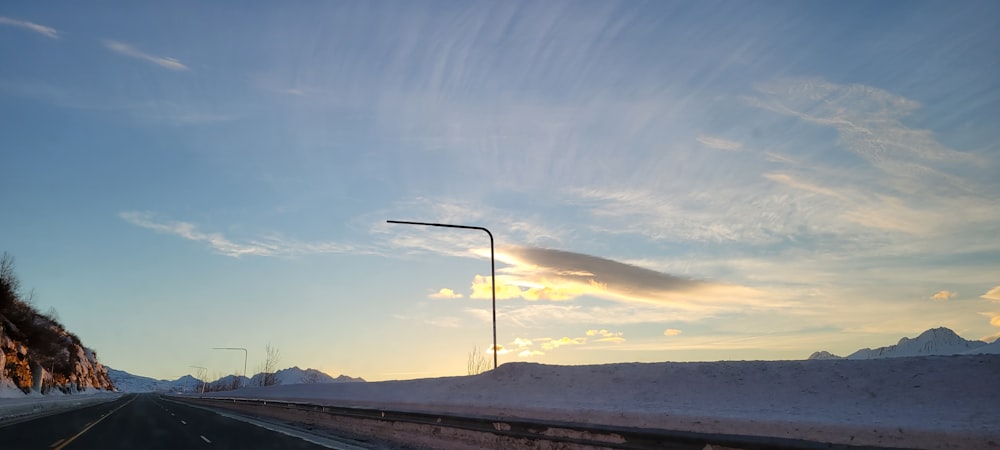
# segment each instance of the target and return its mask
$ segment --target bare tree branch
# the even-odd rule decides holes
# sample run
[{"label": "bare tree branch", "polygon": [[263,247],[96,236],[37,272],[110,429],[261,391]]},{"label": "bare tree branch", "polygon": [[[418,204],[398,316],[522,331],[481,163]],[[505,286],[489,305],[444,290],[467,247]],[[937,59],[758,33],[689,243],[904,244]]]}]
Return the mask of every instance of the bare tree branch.
[{"label": "bare tree branch", "polygon": [[490,366],[487,356],[477,347],[473,347],[473,350],[469,353],[467,363],[467,375],[476,375],[488,371]]},{"label": "bare tree branch", "polygon": [[263,374],[263,386],[269,386],[278,384],[278,380],[276,375],[277,365],[279,358],[279,350],[268,343],[265,347],[265,358]]}]

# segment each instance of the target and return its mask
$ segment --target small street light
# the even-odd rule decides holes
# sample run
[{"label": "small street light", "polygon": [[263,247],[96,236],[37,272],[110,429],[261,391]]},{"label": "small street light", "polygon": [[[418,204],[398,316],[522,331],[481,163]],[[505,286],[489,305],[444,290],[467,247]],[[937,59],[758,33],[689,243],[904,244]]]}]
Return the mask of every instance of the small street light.
[{"label": "small street light", "polygon": [[387,220],[387,223],[394,224],[401,224],[425,226],[480,230],[487,233],[490,240],[491,262],[491,277],[492,299],[492,314],[493,336],[493,343],[494,369],[497,369],[497,354],[499,350],[497,346],[496,329],[496,302],[495,279],[494,239],[492,234],[487,228],[475,226],[420,222],[406,221]]}]

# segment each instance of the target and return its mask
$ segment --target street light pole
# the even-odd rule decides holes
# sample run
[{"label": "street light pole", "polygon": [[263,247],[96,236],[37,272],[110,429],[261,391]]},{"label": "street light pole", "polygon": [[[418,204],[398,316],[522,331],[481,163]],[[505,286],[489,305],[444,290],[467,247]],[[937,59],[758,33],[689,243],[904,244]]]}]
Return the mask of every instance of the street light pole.
[{"label": "street light pole", "polygon": [[495,278],[494,238],[491,232],[486,227],[471,226],[448,224],[406,221],[387,220],[387,223],[426,226],[466,229],[480,230],[486,232],[490,240],[491,262],[491,277],[492,299],[493,352],[494,360],[494,369],[497,369],[497,353],[498,351],[496,334],[496,301]]},{"label": "street light pole", "polygon": [[[219,350],[240,350],[244,351],[245,355],[244,366],[243,377],[246,378],[246,374],[247,360],[248,352],[246,348],[228,347],[224,347],[222,348],[214,348],[212,349]],[[241,381],[241,385],[242,387],[242,383]]]}]

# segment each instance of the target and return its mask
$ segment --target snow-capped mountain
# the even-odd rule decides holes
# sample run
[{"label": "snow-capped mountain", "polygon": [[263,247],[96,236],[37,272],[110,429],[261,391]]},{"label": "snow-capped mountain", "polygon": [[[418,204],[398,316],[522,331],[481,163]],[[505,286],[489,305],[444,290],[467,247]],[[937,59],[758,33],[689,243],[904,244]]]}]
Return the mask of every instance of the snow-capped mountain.
[{"label": "snow-capped mountain", "polygon": [[109,376],[119,392],[190,392],[194,391],[196,387],[199,387],[201,382],[197,379],[190,375],[186,375],[174,380],[159,380],[147,377],[132,374],[125,371],[113,369],[109,367],[107,368]]},{"label": "snow-capped mountain", "polygon": [[[283,369],[275,372],[276,384],[283,385],[299,384],[322,383],[351,382],[364,382],[363,378],[357,378],[341,375],[335,378],[321,371],[314,369],[304,369],[294,366],[294,367]],[[260,386],[264,377],[264,373],[257,373],[250,380],[250,386]]]},{"label": "snow-capped mountain", "polygon": [[818,360],[839,359],[843,359],[843,357],[835,355],[826,351],[818,351],[810,355],[808,359],[813,360]]},{"label": "snow-capped mountain", "polygon": [[[845,359],[859,360],[916,356],[1000,353],[1000,345],[992,344],[977,340],[968,340],[961,337],[950,329],[942,327],[927,330],[915,338],[902,337],[897,344],[884,347],[860,349],[848,355]],[[812,354],[808,359],[837,359],[841,357],[822,350]]]}]

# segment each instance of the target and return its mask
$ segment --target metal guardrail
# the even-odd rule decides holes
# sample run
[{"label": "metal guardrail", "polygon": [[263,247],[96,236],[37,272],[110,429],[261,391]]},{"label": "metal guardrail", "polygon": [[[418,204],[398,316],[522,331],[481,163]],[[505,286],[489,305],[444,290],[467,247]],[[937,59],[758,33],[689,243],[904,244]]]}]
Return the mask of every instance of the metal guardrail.
[{"label": "metal guardrail", "polygon": [[325,414],[334,417],[368,420],[390,423],[402,423],[429,427],[427,432],[437,434],[441,428],[451,428],[473,433],[482,433],[509,438],[552,442],[564,445],[621,449],[655,449],[704,450],[706,446],[750,450],[859,450],[872,449],[885,450],[891,448],[827,443],[788,438],[725,434],[715,434],[681,431],[536,420],[481,416],[455,415],[436,413],[335,406],[289,401],[235,398],[178,396],[170,398],[182,401],[189,400],[224,407],[228,404],[259,409],[273,408]]}]

